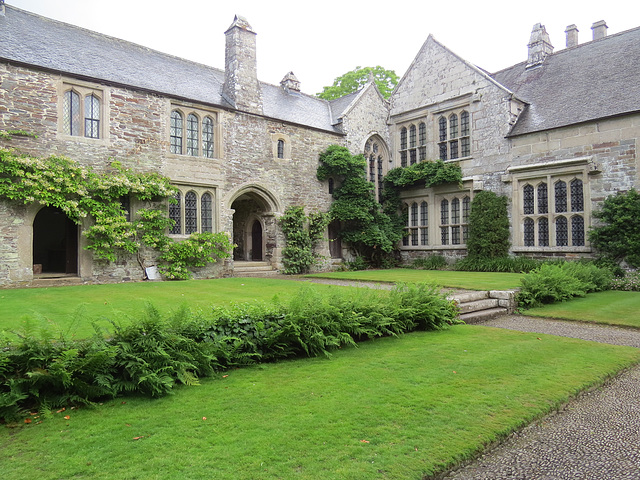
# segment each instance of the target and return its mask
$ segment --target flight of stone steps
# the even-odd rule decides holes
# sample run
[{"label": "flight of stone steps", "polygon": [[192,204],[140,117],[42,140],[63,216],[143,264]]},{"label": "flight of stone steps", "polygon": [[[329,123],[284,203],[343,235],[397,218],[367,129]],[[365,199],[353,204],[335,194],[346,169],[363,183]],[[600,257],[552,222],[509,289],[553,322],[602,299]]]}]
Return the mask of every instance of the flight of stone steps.
[{"label": "flight of stone steps", "polygon": [[455,300],[460,309],[460,313],[459,318],[468,324],[477,323],[498,316],[513,313],[515,306],[515,291],[510,290],[508,291],[473,291],[457,292],[449,295],[449,298]]},{"label": "flight of stone steps", "polygon": [[237,277],[258,277],[274,275],[278,273],[269,262],[261,261],[234,261],[234,271],[233,275]]}]

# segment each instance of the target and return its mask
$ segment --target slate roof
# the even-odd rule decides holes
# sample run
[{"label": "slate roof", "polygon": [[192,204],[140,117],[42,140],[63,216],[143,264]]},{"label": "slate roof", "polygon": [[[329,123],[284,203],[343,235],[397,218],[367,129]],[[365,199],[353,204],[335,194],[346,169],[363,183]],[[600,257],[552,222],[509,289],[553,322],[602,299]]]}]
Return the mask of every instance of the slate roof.
[{"label": "slate roof", "polygon": [[[185,99],[200,103],[225,107],[230,107],[221,97],[225,71],[166,54],[129,42],[51,19],[6,5],[6,15],[0,17],[0,59],[63,73],[72,76],[156,92],[171,97]],[[333,124],[331,107],[327,101],[308,95],[296,92],[287,93],[280,87],[261,82],[264,114],[269,117],[314,128],[340,133]]]},{"label": "slate roof", "polygon": [[640,27],[558,51],[548,56],[541,66],[526,69],[526,61],[491,75],[496,81],[513,91],[518,99],[529,103],[508,135],[513,136],[565,126],[640,111]]}]

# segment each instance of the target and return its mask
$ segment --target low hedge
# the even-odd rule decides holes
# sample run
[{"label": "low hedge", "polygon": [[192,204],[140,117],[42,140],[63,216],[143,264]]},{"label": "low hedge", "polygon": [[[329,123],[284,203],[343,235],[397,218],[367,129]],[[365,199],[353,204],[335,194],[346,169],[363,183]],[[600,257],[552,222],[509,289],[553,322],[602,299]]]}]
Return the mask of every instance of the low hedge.
[{"label": "low hedge", "polygon": [[456,322],[457,307],[432,285],[400,285],[388,292],[363,289],[337,290],[323,296],[308,285],[286,304],[277,302],[235,305],[231,307],[213,307],[209,313],[195,312],[183,307],[164,319],[153,306],[148,306],[145,316],[126,325],[113,321],[111,331],[96,330],[94,337],[83,339],[54,336],[50,327],[37,334],[27,330],[5,337],[0,343],[0,419],[13,419],[27,410],[47,410],[73,404],[87,404],[125,394],[139,394],[155,397],[169,394],[176,384],[196,385],[199,379],[229,368],[299,356],[329,355],[332,349],[374,337],[393,335],[411,331],[440,329]]}]

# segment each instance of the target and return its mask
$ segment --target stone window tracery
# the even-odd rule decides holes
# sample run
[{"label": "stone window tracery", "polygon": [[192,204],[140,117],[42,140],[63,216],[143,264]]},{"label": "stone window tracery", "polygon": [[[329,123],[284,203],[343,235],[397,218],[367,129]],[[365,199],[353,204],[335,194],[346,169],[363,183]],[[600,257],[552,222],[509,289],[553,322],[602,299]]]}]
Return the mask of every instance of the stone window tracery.
[{"label": "stone window tracery", "polygon": [[374,186],[375,197],[380,203],[382,200],[382,195],[384,184],[384,176],[386,172],[386,166],[388,157],[386,147],[382,139],[378,136],[374,136],[365,142],[364,156],[368,166],[368,179]]},{"label": "stone window tracery", "polygon": [[75,87],[65,90],[62,96],[62,133],[66,135],[97,139],[101,138],[101,124],[102,110],[101,93],[97,90],[81,87]]},{"label": "stone window tracery", "polygon": [[207,158],[215,158],[216,154],[215,150],[216,124],[216,114],[180,106],[171,111],[169,122],[169,135],[170,153],[178,155],[199,156]]},{"label": "stone window tracery", "polygon": [[178,185],[179,192],[174,196],[178,203],[169,204],[169,218],[174,220],[174,224],[169,233],[175,235],[189,235],[193,233],[198,233],[207,232],[212,233],[215,231],[214,212],[215,189],[206,187],[186,186]]},{"label": "stone window tracery", "polygon": [[443,114],[438,118],[438,137],[439,141],[438,145],[439,155],[442,160],[452,160],[467,157],[471,155],[470,129],[470,115],[468,111],[463,110],[458,113],[454,112],[447,115]]}]

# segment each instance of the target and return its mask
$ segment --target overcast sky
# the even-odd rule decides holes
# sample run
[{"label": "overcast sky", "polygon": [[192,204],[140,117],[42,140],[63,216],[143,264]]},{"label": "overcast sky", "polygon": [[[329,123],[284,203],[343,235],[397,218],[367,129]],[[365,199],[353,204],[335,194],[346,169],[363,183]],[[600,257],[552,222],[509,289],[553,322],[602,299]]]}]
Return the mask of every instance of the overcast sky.
[{"label": "overcast sky", "polygon": [[319,92],[337,77],[358,66],[382,66],[402,76],[430,33],[439,41],[465,59],[490,72],[497,71],[526,59],[529,36],[535,22],[545,25],[556,51],[565,47],[565,27],[571,24],[578,25],[580,43],[591,40],[591,25],[600,19],[607,22],[609,35],[640,26],[640,3],[636,0],[581,1],[565,0],[453,0],[356,1],[352,0],[297,0],[5,0],[8,4],[42,15],[137,43],[151,48],[222,69],[224,65],[224,32],[231,24],[235,14],[245,16],[257,34],[258,76],[263,81],[277,85],[288,71],[293,71],[301,82],[302,91],[311,94]]}]

